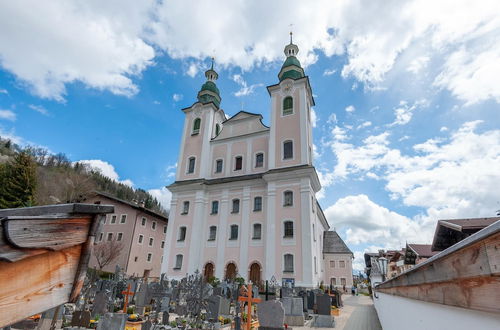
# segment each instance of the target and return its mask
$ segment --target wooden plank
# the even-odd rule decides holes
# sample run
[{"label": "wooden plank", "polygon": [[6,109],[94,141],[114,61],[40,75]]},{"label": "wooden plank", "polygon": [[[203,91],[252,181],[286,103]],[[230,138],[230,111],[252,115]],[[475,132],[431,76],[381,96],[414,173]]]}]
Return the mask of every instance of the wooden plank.
[{"label": "wooden plank", "polygon": [[18,248],[44,248],[54,250],[60,250],[72,246],[79,245],[86,242],[92,218],[88,217],[82,217],[69,219],[56,217],[55,218],[21,219],[14,219],[8,218],[3,222],[5,237],[9,243]]},{"label": "wooden plank", "polygon": [[73,287],[73,283],[79,262],[82,246],[76,246],[58,251],[49,251],[43,254],[24,259],[14,263],[0,261],[0,328],[4,327],[35,314],[57,306],[69,301],[69,297]]},{"label": "wooden plank", "polygon": [[498,235],[497,237],[493,237],[485,241],[485,247],[491,272],[492,274],[496,275],[500,275],[500,238]]},{"label": "wooden plank", "polygon": [[415,286],[405,286],[386,288],[377,288],[376,291],[389,294],[422,301],[477,310],[487,312],[500,313],[500,277],[477,277],[472,278],[457,280],[447,282],[422,284]]},{"label": "wooden plank", "polygon": [[4,261],[13,262],[21,260],[28,257],[44,253],[48,251],[45,249],[21,249],[15,248],[8,244],[7,240],[4,238],[3,227],[0,221],[0,261]]},{"label": "wooden plank", "polygon": [[99,214],[114,213],[114,206],[112,205],[91,204],[77,203],[73,203],[71,204],[66,204],[50,205],[33,207],[10,209],[4,209],[0,210],[0,217],[17,216],[35,216],[53,214]]}]

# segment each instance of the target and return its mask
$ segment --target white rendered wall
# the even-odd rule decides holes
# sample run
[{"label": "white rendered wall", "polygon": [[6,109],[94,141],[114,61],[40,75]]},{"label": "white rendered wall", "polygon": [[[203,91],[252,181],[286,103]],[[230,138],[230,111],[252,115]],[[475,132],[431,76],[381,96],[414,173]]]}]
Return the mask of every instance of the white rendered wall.
[{"label": "white rendered wall", "polygon": [[441,330],[445,329],[462,330],[470,330],[474,329],[489,330],[500,329],[500,315],[444,305],[432,303],[390,295],[389,294],[377,293],[378,299],[374,297],[374,304],[378,314],[379,319],[384,330],[420,330],[424,329],[429,330]]}]

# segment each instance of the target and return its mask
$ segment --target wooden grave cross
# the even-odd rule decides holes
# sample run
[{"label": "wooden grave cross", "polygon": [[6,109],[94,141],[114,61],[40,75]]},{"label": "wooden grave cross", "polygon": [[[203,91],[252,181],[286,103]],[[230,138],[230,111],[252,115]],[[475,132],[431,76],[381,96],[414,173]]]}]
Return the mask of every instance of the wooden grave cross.
[{"label": "wooden grave cross", "polygon": [[131,292],[131,284],[129,283],[126,291],[122,291],[122,294],[125,295],[124,305],[123,309],[123,313],[127,313],[128,301],[129,296],[133,296],[134,292]]},{"label": "wooden grave cross", "polygon": [[238,297],[238,301],[245,302],[247,302],[247,316],[246,329],[249,330],[251,329],[251,311],[252,303],[260,303],[262,299],[258,298],[253,298],[252,295],[253,294],[252,287],[252,283],[250,282],[247,286],[243,286],[244,290],[246,290],[246,296],[242,296]]}]

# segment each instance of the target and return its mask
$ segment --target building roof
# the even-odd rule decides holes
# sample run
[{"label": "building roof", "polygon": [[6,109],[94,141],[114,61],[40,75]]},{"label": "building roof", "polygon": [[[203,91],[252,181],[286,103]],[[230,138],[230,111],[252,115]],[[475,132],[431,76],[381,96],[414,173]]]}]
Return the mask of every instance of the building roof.
[{"label": "building roof", "polygon": [[336,231],[325,231],[324,233],[323,246],[323,253],[342,254],[353,254],[351,250],[350,250],[342,239],[338,234]]},{"label": "building roof", "polygon": [[407,247],[417,254],[417,256],[423,258],[427,258],[439,253],[431,250],[431,245],[429,244],[407,244]]},{"label": "building roof", "polygon": [[96,192],[96,195],[104,197],[129,206],[142,212],[156,217],[165,221],[168,222],[168,216],[163,215],[152,210],[122,199],[116,197],[110,194],[102,192]]},{"label": "building roof", "polygon": [[441,251],[455,244],[476,232],[486,227],[487,227],[500,220],[500,217],[491,217],[487,218],[477,218],[457,219],[439,220],[436,227],[432,247],[432,251]]}]

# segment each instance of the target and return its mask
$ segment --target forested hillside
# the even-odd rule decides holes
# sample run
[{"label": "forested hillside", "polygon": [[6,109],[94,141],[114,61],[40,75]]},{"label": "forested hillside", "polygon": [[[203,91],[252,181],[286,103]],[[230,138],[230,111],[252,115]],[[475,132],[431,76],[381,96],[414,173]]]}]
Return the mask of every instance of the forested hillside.
[{"label": "forested hillside", "polygon": [[23,148],[8,140],[0,138],[0,208],[7,208],[75,202],[85,202],[96,191],[106,192],[121,199],[136,203],[144,203],[145,207],[162,214],[167,215],[166,211],[160,204],[157,199],[142,189],[135,189],[111,179],[82,163],[72,162],[62,153],[54,154],[43,148],[35,147],[27,147]]}]

